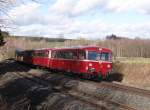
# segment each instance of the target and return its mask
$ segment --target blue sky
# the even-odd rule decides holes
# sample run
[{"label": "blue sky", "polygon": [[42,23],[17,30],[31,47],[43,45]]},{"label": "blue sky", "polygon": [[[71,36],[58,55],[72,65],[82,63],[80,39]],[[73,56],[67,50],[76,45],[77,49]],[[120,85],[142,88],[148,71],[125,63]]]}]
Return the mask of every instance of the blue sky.
[{"label": "blue sky", "polygon": [[8,11],[9,16],[10,15],[13,22],[9,24],[15,28],[9,29],[10,33],[14,35],[36,36],[51,37],[58,37],[63,36],[66,38],[77,38],[81,37],[91,39],[98,39],[103,38],[107,35],[115,34],[119,36],[133,38],[137,37],[146,38],[150,38],[150,1],[148,0],[91,0],[45,0],[38,3],[27,1],[23,4],[19,4]]}]

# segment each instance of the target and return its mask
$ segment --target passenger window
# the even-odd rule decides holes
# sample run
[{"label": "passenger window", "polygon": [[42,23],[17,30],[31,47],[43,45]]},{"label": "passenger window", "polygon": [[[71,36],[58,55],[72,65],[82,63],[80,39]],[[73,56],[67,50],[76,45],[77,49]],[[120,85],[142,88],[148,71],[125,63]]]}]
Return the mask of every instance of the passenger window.
[{"label": "passenger window", "polygon": [[65,52],[65,59],[73,59],[73,53],[71,52]]},{"label": "passenger window", "polygon": [[45,57],[49,57],[49,52],[45,52],[45,56],[44,54]]},{"label": "passenger window", "polygon": [[53,51],[52,54],[52,58],[56,58],[56,51]]},{"label": "passenger window", "polygon": [[61,51],[57,51],[56,54],[56,58],[62,58],[62,52]]},{"label": "passenger window", "polygon": [[57,58],[70,59],[77,59],[77,55],[76,52],[70,51],[58,51],[56,52],[52,52],[52,58]]},{"label": "passenger window", "polygon": [[78,59],[77,54],[77,52],[73,52],[73,54],[72,59],[77,60]]},{"label": "passenger window", "polygon": [[79,55],[78,53],[79,57],[80,60],[86,59],[86,55],[85,51],[79,51]]},{"label": "passenger window", "polygon": [[42,53],[38,52],[37,56],[38,54],[38,57],[42,57]]},{"label": "passenger window", "polygon": [[59,58],[68,59],[77,59],[77,54],[75,52],[71,51],[60,51],[58,55]]}]

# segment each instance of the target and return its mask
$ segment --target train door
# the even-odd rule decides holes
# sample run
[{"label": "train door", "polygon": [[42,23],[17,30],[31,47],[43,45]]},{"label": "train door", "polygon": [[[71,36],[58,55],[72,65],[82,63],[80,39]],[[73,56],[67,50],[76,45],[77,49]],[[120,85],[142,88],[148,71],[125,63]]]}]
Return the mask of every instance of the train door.
[{"label": "train door", "polygon": [[69,63],[70,63],[69,66],[70,64],[70,68],[71,72],[76,73],[78,73],[77,68],[78,70],[78,55],[77,51],[78,53],[77,49],[75,49],[71,51],[71,59]]},{"label": "train door", "polygon": [[38,52],[35,50],[33,54],[33,64],[36,65],[38,64]]},{"label": "train door", "polygon": [[77,73],[86,73],[86,66],[87,68],[86,64],[87,66],[86,62],[87,64],[86,59],[86,51],[84,50],[80,50],[80,49],[77,51],[78,55],[78,59],[76,63],[76,69]]},{"label": "train door", "polygon": [[49,60],[49,51],[47,50],[43,50],[42,53],[42,58],[41,56],[42,60],[41,58],[42,62],[42,66],[44,67],[47,67]]},{"label": "train door", "polygon": [[56,50],[52,50],[54,51],[50,51],[52,52],[51,55],[51,60],[50,65],[51,69],[57,69],[59,65],[59,61],[57,57],[58,52]]},{"label": "train door", "polygon": [[47,51],[43,50],[37,50],[39,51],[35,51],[34,54],[33,64],[36,65],[42,66],[45,67],[47,66],[48,55]]},{"label": "train door", "polygon": [[41,52],[38,50],[37,49],[34,53],[34,62],[33,60],[34,64],[35,65],[41,66]]},{"label": "train door", "polygon": [[51,68],[51,52],[52,54],[51,50],[48,50],[48,57],[47,66],[45,67]]},{"label": "train door", "polygon": [[33,58],[32,53],[33,55],[33,51],[25,51],[23,57],[23,61],[28,64],[32,64],[33,62]]}]

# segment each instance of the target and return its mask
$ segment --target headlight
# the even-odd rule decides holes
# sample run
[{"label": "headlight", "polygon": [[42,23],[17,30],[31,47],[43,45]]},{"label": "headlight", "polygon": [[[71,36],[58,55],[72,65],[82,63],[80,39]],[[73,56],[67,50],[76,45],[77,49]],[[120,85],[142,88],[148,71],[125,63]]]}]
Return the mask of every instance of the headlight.
[{"label": "headlight", "polygon": [[112,66],[109,64],[108,63],[107,68],[110,68]]},{"label": "headlight", "polygon": [[92,66],[92,63],[89,63],[89,66]]}]

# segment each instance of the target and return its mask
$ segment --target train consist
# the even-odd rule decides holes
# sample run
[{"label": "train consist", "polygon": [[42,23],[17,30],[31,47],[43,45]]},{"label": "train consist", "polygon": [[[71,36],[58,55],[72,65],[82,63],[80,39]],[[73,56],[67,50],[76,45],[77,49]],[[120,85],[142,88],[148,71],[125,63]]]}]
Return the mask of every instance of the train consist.
[{"label": "train consist", "polygon": [[48,68],[51,70],[55,70],[68,72],[68,74],[72,73],[82,75],[80,76],[91,78],[107,78],[107,76],[111,73],[112,69],[112,52],[111,50],[107,48],[103,48],[94,46],[90,46],[88,47],[69,48],[54,48],[40,49],[30,50],[20,51],[16,51],[16,60],[19,61],[29,64],[35,65]]}]

